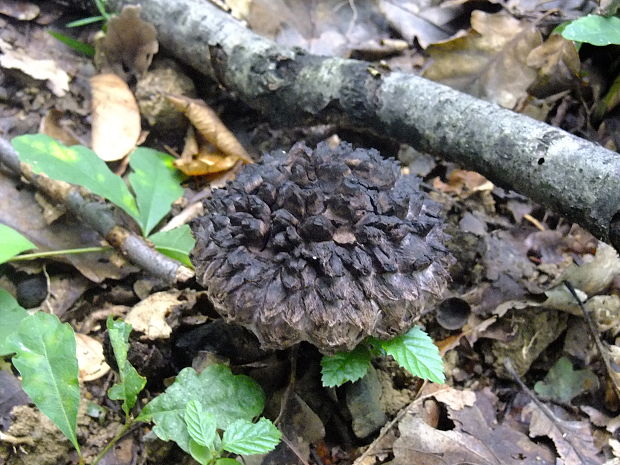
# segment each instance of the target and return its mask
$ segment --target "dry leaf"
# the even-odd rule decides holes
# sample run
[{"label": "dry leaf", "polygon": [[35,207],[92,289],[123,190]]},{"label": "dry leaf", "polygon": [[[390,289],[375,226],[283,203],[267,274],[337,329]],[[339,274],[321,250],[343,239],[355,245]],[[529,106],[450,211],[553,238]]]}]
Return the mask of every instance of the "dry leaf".
[{"label": "dry leaf", "polygon": [[175,96],[171,95],[167,98],[177,109],[185,114],[195,128],[197,132],[216,148],[226,155],[235,156],[240,160],[246,163],[253,163],[253,161],[244,148],[222,122],[214,111],[201,100],[197,99],[192,99],[182,96]]},{"label": "dry leaf", "polygon": [[106,73],[110,71],[126,79],[127,75],[126,70],[135,75],[140,75],[148,69],[154,56],[158,51],[157,33],[153,25],[140,19],[140,6],[124,6],[120,15],[112,18],[108,23],[106,36],[96,43],[96,50],[95,62],[98,68]]},{"label": "dry leaf", "polygon": [[39,128],[39,132],[54,138],[67,146],[77,145],[81,143],[74,135],[63,126],[61,120],[64,112],[54,109],[50,109],[41,121]]},{"label": "dry leaf", "polygon": [[99,74],[90,79],[92,94],[93,115],[92,120],[92,148],[103,161],[113,161],[121,159],[129,153],[136,145],[141,133],[140,118],[138,106],[133,94],[125,82],[118,76],[114,74]]},{"label": "dry leaf", "polygon": [[519,100],[527,95],[526,90],[536,77],[536,72],[527,66],[527,57],[532,49],[541,44],[542,40],[540,34],[532,24],[522,22],[504,13],[490,14],[475,10],[471,16],[471,28],[465,36],[455,38],[442,43],[431,45],[427,50],[434,62],[425,70],[424,76],[470,94],[499,104],[507,108],[513,108]]},{"label": "dry leaf", "polygon": [[179,312],[194,306],[197,298],[204,293],[188,290],[184,291],[174,290],[153,293],[137,304],[130,310],[125,319],[127,323],[131,324],[134,330],[144,333],[145,337],[152,340],[169,338],[172,330],[166,319],[173,311]]},{"label": "dry leaf", "polygon": [[538,75],[535,82],[528,89],[529,93],[539,98],[543,98],[567,90],[571,90],[579,85],[580,59],[574,42],[566,39],[558,34],[554,34],[545,42],[531,51],[527,57],[527,65],[538,70]]},{"label": "dry leaf", "polygon": [[493,191],[494,185],[483,176],[476,172],[457,169],[451,172],[448,176],[448,184],[441,181],[438,177],[433,180],[433,187],[442,192],[454,194],[462,198],[466,198],[477,192]]},{"label": "dry leaf", "polygon": [[17,69],[37,80],[43,80],[47,82],[47,86],[56,96],[61,97],[65,95],[69,89],[70,76],[62,69],[58,65],[54,60],[44,59],[35,59],[27,55],[25,51],[21,50],[14,50],[12,46],[0,39],[0,49],[2,53],[0,56],[0,66],[9,69]]},{"label": "dry leaf", "polygon": [[31,2],[19,0],[0,0],[0,14],[12,17],[13,18],[24,21],[28,21],[36,18],[40,14],[40,9],[38,6]]},{"label": "dry leaf", "polygon": [[78,379],[83,382],[93,381],[103,376],[109,372],[110,367],[105,361],[102,344],[94,338],[84,334],[76,333],[76,353],[78,361],[79,371]]}]

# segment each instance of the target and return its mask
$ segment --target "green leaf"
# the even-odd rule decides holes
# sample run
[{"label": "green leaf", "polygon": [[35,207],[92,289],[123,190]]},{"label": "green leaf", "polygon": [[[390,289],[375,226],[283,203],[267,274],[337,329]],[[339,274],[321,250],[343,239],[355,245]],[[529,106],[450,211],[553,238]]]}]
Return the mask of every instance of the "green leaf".
[{"label": "green leaf", "polygon": [[322,382],[323,386],[330,387],[339,386],[349,381],[354,382],[366,375],[370,364],[371,354],[367,347],[363,344],[349,352],[338,353],[332,356],[323,356],[321,363]]},{"label": "green leaf", "polygon": [[16,332],[22,320],[28,316],[28,312],[19,305],[18,302],[6,291],[0,288],[0,321],[2,322],[0,325],[0,356],[8,355],[13,352],[8,339],[10,335]]},{"label": "green leaf", "polygon": [[184,418],[190,437],[197,443],[208,448],[212,449],[214,444],[216,433],[216,422],[214,416],[206,410],[200,401],[196,400],[191,400],[186,405]]},{"label": "green leaf", "polygon": [[0,224],[0,263],[3,263],[22,252],[28,250],[36,248],[36,246],[21,234],[15,230],[3,224]]},{"label": "green leaf", "polygon": [[112,202],[138,221],[141,221],[135,199],[121,178],[110,171],[106,164],[92,150],[78,145],[67,147],[49,136],[42,134],[18,136],[12,140],[12,145],[18,153],[21,161],[31,166],[34,172],[38,174],[44,174],[51,178],[82,186],[94,193]]},{"label": "green leaf", "polygon": [[570,403],[573,398],[586,391],[592,391],[598,388],[599,382],[595,374],[590,369],[578,370],[574,370],[572,364],[569,359],[565,357],[561,357],[549,371],[545,377],[544,381],[539,381],[535,384],[534,389],[542,397],[564,403]]},{"label": "green leaf", "polygon": [[65,27],[69,28],[73,28],[80,27],[98,22],[105,21],[106,17],[100,15],[99,16],[95,16],[83,18],[78,20],[72,21],[66,24]]},{"label": "green leaf", "polygon": [[239,419],[250,420],[260,414],[264,406],[265,397],[259,385],[249,377],[242,375],[233,375],[228,367],[223,365],[211,365],[199,374],[192,368],[184,368],[178,375],[174,383],[161,394],[146,405],[137,419],[141,421],[154,420],[156,424],[154,431],[161,440],[174,440],[184,451],[189,452],[189,434],[184,420],[185,406],[190,400],[197,400],[201,402],[207,411],[215,417],[217,428],[225,430],[230,424]]},{"label": "green leaf", "polygon": [[89,57],[94,57],[95,53],[95,49],[90,45],[86,43],[80,41],[69,36],[56,31],[48,31],[49,34],[61,42],[73,49]]},{"label": "green leaf", "polygon": [[575,41],[588,43],[599,46],[603,46],[613,44],[620,44],[620,18],[613,16],[608,17],[596,15],[588,15],[571,22],[560,32],[564,38]]},{"label": "green leaf", "polygon": [[439,351],[431,339],[420,327],[416,326],[406,333],[388,341],[379,341],[380,346],[385,350],[387,354],[392,356],[399,365],[406,369],[415,376],[438,383],[445,383],[445,378],[443,364]]},{"label": "green leaf", "polygon": [[222,448],[233,453],[246,455],[267,453],[275,448],[280,441],[281,436],[280,432],[271,421],[265,418],[261,418],[256,424],[246,420],[238,420],[231,424],[225,431],[222,440]]},{"label": "green leaf", "polygon": [[127,354],[129,346],[128,341],[132,329],[131,325],[119,320],[115,321],[110,315],[107,320],[107,327],[111,344],[118,367],[119,372],[120,382],[112,386],[108,391],[108,396],[110,399],[123,401],[122,408],[128,418],[131,410],[137,401],[137,397],[144,387],[146,383],[146,378],[140,376],[136,370],[127,359]]},{"label": "green leaf", "polygon": [[193,266],[189,258],[190,251],[194,248],[195,240],[190,229],[189,225],[183,225],[172,230],[158,232],[147,238],[152,241],[158,251],[172,258],[177,260],[187,266],[193,268]]},{"label": "green leaf", "polygon": [[136,196],[139,212],[139,223],[145,236],[149,234],[158,223],[169,213],[172,203],[184,193],[180,184],[183,179],[181,174],[173,165],[174,158],[166,154],[147,148],[139,147],[131,154],[129,163],[133,171],[129,176],[129,181]]},{"label": "green leaf", "polygon": [[75,334],[69,324],[62,324],[56,316],[41,312],[38,312],[21,320],[18,330],[9,339],[12,350],[17,354],[11,360],[21,375],[23,388],[37,407],[54,422],[59,429],[66,435],[79,453],[79,447],[76,435],[78,409],[80,400]]},{"label": "green leaf", "polygon": [[189,440],[189,452],[193,459],[202,465],[209,465],[213,459],[215,452],[210,448],[200,444],[191,438]]},{"label": "green leaf", "polygon": [[219,458],[215,463],[215,465],[238,465],[241,463],[236,460],[231,458]]}]

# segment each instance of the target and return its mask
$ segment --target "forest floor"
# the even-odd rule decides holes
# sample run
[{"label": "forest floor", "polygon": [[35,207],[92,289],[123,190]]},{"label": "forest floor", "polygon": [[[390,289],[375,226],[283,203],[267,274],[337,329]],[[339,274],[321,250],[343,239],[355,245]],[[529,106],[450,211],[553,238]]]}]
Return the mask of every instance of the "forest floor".
[{"label": "forest floor", "polygon": [[[385,357],[376,359],[364,380],[332,389],[321,386],[319,350],[304,342],[296,350],[261,351],[250,332],[224,324],[196,282],[173,286],[146,273],[112,252],[7,263],[0,267],[0,287],[14,296],[23,308],[44,310],[71,324],[78,336],[82,401],[77,433],[87,464],[118,431],[124,418],[119,404],[105,397],[116,376],[104,358],[108,315],[145,322],[131,334],[130,362],[149,380],[141,404],[161,392],[184,366],[199,368],[218,361],[254,378],[267,394],[265,417],[278,420],[285,439],[271,455],[244,458],[245,463],[338,465],[493,464],[620,464],[620,373],[620,347],[615,345],[620,326],[620,259],[613,247],[598,241],[584,229],[472,171],[370,133],[331,125],[279,127],[185,65],[163,48],[141,72],[119,70],[138,103],[142,123],[132,135],[118,133],[119,126],[132,125],[137,116],[113,100],[117,84],[95,87],[91,78],[115,63],[96,61],[47,33],[52,30],[93,45],[102,23],[67,29],[66,23],[89,15],[54,2],[0,0],[0,135],[9,140],[20,135],[45,133],[69,145],[116,144],[142,145],[175,155],[182,152],[189,121],[181,114],[163,108],[161,94],[174,93],[205,100],[256,162],[267,152],[290,149],[299,140],[312,147],[322,141],[345,141],[400,161],[402,174],[419,176],[428,195],[443,206],[449,250],[455,258],[450,283],[440,304],[420,321],[443,355],[446,384],[422,382]],[[313,0],[230,2],[231,14],[245,21],[251,29],[284,45],[304,47],[312,53],[363,59],[388,69],[416,73],[548,123],[617,151],[620,140],[619,84],[620,58],[617,45],[576,44],[552,32],[557,25],[591,12],[597,5],[579,1],[532,2],[528,0],[417,2],[394,0]],[[78,464],[69,440],[29,402],[6,357],[0,372],[0,433],[0,464]],[[0,170],[0,222],[20,232],[43,251],[101,245],[96,233],[5,170]],[[107,465],[193,463],[174,443],[158,440],[147,423],[132,428],[100,463]],[[236,175],[240,156],[204,154],[183,184],[183,195],[161,223],[190,221],[184,213],[199,205],[204,193]],[[576,288],[592,321],[591,327],[564,282]],[[127,173],[127,156],[108,158],[114,172]]]}]

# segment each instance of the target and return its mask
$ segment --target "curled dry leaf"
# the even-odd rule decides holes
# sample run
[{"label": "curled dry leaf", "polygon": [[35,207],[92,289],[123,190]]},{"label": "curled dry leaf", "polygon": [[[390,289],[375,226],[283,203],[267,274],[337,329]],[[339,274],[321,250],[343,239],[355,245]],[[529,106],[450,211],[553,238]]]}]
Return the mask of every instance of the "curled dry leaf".
[{"label": "curled dry leaf", "polygon": [[579,55],[574,42],[566,39],[558,34],[554,34],[542,44],[532,50],[527,57],[527,65],[538,70],[538,75],[536,80],[527,91],[540,99],[566,90],[571,90],[579,85],[579,74],[581,66]]},{"label": "curled dry leaf", "polygon": [[106,36],[96,43],[96,51],[95,62],[98,68],[106,72],[111,71],[125,79],[127,75],[126,70],[135,75],[139,75],[145,72],[150,65],[154,55],[158,52],[158,45],[156,29],[153,25],[140,19],[140,6],[125,6],[119,16],[113,17],[108,23]]},{"label": "curled dry leaf", "polygon": [[133,94],[125,82],[117,75],[108,73],[96,75],[90,79],[92,94],[93,117],[92,128],[92,148],[99,157],[105,161],[113,161],[121,159],[129,153],[136,145],[141,132],[140,117],[138,106]]},{"label": "curled dry leaf", "polygon": [[217,151],[214,151],[195,141],[186,142],[182,158],[175,165],[187,175],[204,175],[228,170],[238,161],[245,163],[252,163],[253,161],[247,152],[232,133],[227,128],[219,118],[215,112],[202,101],[197,99],[192,99],[182,96],[168,95],[168,99],[177,109],[185,114],[201,137],[214,146]]},{"label": "curled dry leaf", "polygon": [[109,372],[110,367],[105,361],[102,344],[95,339],[85,334],[76,333],[76,354],[78,359],[79,373],[79,380],[83,382],[88,381],[93,381],[103,376]]}]

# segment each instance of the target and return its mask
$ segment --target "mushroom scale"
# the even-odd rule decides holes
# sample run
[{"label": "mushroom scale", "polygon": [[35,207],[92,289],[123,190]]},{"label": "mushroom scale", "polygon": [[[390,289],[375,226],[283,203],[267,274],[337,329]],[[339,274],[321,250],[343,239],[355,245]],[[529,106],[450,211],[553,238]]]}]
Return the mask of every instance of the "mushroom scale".
[{"label": "mushroom scale", "polygon": [[297,144],[287,153],[265,155],[262,163],[245,166],[236,179],[222,189],[215,189],[204,204],[206,214],[191,224],[198,243],[192,253],[198,281],[205,288],[216,309],[227,321],[245,326],[254,332],[264,348],[282,349],[301,341],[309,341],[326,354],[353,349],[364,337],[390,338],[406,331],[437,302],[446,286],[451,257],[445,247],[439,206],[419,189],[419,180],[412,176],[402,176],[397,162],[382,158],[377,151],[357,148],[343,142],[335,148],[321,142],[314,151],[302,144]]}]

